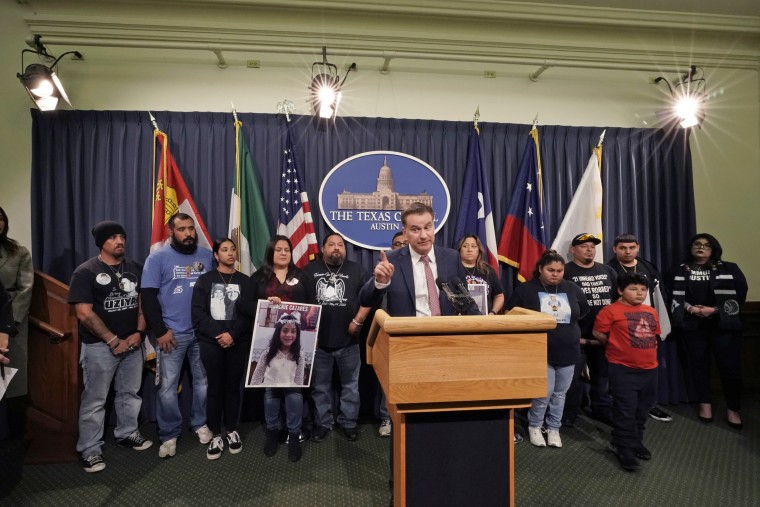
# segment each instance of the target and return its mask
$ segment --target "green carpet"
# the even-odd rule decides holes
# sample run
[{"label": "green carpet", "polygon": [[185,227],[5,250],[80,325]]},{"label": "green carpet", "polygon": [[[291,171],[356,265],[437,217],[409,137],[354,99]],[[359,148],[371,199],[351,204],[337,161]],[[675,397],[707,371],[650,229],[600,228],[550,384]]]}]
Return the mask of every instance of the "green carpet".
[{"label": "green carpet", "polygon": [[[204,449],[190,433],[180,439],[176,457],[162,460],[157,457],[157,444],[142,453],[117,447],[109,434],[104,447],[105,471],[93,474],[84,473],[78,464],[28,466],[12,468],[13,443],[3,442],[1,448],[0,505],[79,506],[114,505],[206,506],[211,505],[270,506],[388,506],[388,440],[377,437],[378,424],[362,424],[359,441],[349,443],[340,432],[332,432],[323,443],[305,442],[303,460],[290,464],[285,445],[270,459],[262,454],[264,436],[259,423],[245,423],[241,428],[244,444],[243,452],[236,455],[224,454],[220,460],[208,461]],[[675,417],[673,423],[648,422],[645,443],[654,456],[635,473],[621,471],[613,454],[606,448],[611,428],[581,416],[574,428],[562,428],[563,449],[536,448],[526,441],[516,447],[516,505],[521,506],[751,506],[760,505],[760,399],[747,398],[743,412],[745,428],[741,433],[728,427],[716,406],[716,421],[712,424],[699,423],[692,407],[685,405],[663,407]],[[145,436],[156,440],[152,424],[141,428]],[[470,464],[477,467],[477,455]]]}]

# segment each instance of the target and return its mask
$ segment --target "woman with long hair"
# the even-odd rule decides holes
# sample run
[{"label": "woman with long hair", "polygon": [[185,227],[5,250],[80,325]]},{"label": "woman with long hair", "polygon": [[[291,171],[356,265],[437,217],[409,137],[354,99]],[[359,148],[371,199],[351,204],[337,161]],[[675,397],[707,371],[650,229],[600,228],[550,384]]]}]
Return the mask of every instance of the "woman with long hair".
[{"label": "woman with long hair", "polygon": [[0,440],[8,436],[21,439],[25,433],[26,407],[25,397],[28,391],[27,381],[28,375],[28,315],[34,281],[34,272],[31,256],[27,248],[8,236],[9,220],[4,210],[0,207],[0,279],[10,297],[13,317],[17,333],[9,339],[9,351],[10,367],[18,369],[0,404]]},{"label": "woman with long hair", "polygon": [[[565,402],[565,395],[571,384],[575,365],[580,355],[580,332],[579,320],[589,312],[589,306],[581,288],[573,282],[563,279],[565,262],[563,257],[554,250],[546,250],[537,262],[532,279],[517,286],[507,304],[507,310],[517,306],[548,314],[557,321],[557,327],[547,332],[547,397],[533,399],[528,413],[529,439],[533,445],[541,447],[548,445],[554,447],[563,447],[559,433]],[[547,429],[547,441],[543,438],[542,429],[545,420]]]},{"label": "woman with long hair", "polygon": [[[243,381],[250,342],[251,332],[250,320],[241,315],[238,306],[225,304],[225,294],[234,291],[238,293],[249,282],[249,277],[235,269],[237,251],[235,243],[228,238],[214,240],[212,251],[217,267],[199,277],[193,289],[192,306],[192,321],[199,340],[200,355],[207,377],[207,424],[213,435],[206,454],[209,461],[220,458],[226,446],[231,454],[242,452],[242,441],[237,429],[239,423]],[[225,433],[221,432],[223,418]]]},{"label": "woman with long hair", "polygon": [[301,329],[299,319],[290,314],[286,314],[281,317],[276,325],[268,348],[263,351],[252,376],[251,385],[303,384],[304,378],[304,359],[301,347]]},{"label": "woman with long hair", "polygon": [[730,427],[741,431],[743,424],[740,413],[742,380],[740,370],[741,336],[742,324],[740,316],[740,309],[746,298],[748,287],[745,276],[736,264],[722,260],[722,247],[716,238],[710,234],[700,233],[691,238],[683,263],[675,267],[666,279],[670,287],[673,328],[680,331],[680,343],[685,354],[687,371],[699,405],[699,420],[708,424],[713,421],[713,409],[710,398],[710,377],[711,359],[715,359],[721,380],[727,411],[726,418]]},{"label": "woman with long hair", "polygon": [[[250,277],[241,306],[243,312],[254,321],[258,300],[266,300],[273,304],[284,302],[290,302],[314,304],[316,300],[313,279],[293,263],[292,246],[288,238],[281,235],[275,235],[267,242],[263,265]],[[285,416],[288,435],[288,457],[290,461],[299,461],[302,454],[300,442],[303,413],[303,401],[302,390],[298,388],[273,388],[267,387],[265,391],[264,409],[266,424],[266,439],[263,453],[270,458],[277,452],[279,445],[280,409],[284,400]],[[275,349],[275,354],[279,353],[279,349]]]},{"label": "woman with long hair", "polygon": [[463,237],[459,242],[457,248],[462,264],[467,272],[466,281],[469,284],[486,284],[488,293],[488,314],[499,314],[503,308],[505,296],[503,287],[499,279],[498,273],[484,260],[485,252],[481,241],[478,236],[470,234]]}]

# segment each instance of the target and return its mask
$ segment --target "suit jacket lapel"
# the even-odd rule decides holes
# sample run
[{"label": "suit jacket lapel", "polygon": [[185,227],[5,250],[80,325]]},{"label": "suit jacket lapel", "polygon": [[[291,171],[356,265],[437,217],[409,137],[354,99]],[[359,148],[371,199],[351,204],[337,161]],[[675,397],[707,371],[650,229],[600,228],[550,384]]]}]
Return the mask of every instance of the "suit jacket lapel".
[{"label": "suit jacket lapel", "polygon": [[411,297],[413,309],[415,305],[416,297],[412,262],[411,257],[409,252],[409,248],[408,246],[398,253],[400,258],[399,267],[408,291]]}]

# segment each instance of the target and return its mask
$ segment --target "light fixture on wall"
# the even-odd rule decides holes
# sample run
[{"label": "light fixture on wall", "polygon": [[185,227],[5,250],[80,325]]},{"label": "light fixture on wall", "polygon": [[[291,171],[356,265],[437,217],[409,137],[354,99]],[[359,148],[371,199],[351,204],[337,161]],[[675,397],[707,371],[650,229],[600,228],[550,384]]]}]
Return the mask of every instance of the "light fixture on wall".
[{"label": "light fixture on wall", "polygon": [[688,72],[684,73],[672,86],[665,77],[659,77],[654,80],[655,85],[664,81],[669,90],[673,100],[672,111],[672,118],[679,122],[681,128],[688,128],[696,126],[700,127],[705,118],[704,104],[706,96],[705,89],[706,82],[701,68],[691,65]]},{"label": "light fixture on wall", "polygon": [[324,119],[334,119],[337,115],[338,108],[342,97],[342,93],[341,89],[346,79],[349,72],[356,69],[356,64],[352,63],[348,68],[342,82],[339,77],[337,66],[328,62],[326,46],[323,46],[322,51],[323,61],[312,63],[312,76],[309,88],[311,94],[313,113]]},{"label": "light fixture on wall", "polygon": [[[22,73],[17,73],[17,76],[35,104],[42,111],[55,110],[62,98],[71,107],[71,103],[55,70],[60,60],[66,55],[73,54],[76,58],[81,59],[83,55],[77,51],[69,51],[62,54],[57,58],[50,54],[40,41],[40,36],[36,35],[34,41],[36,49],[22,49]],[[50,66],[40,63],[33,63],[24,67],[24,53],[32,53],[52,62]]]}]

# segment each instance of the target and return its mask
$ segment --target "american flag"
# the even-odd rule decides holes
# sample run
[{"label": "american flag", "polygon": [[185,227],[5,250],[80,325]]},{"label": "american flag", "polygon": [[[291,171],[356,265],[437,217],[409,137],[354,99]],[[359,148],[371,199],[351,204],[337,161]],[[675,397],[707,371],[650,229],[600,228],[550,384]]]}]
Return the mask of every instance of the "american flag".
[{"label": "american flag", "polygon": [[313,259],[319,251],[313,222],[308,197],[302,186],[301,180],[294,153],[290,127],[288,126],[286,145],[283,151],[282,164],[280,201],[277,233],[289,238],[293,246],[292,254],[294,263],[299,267],[303,267]]}]

